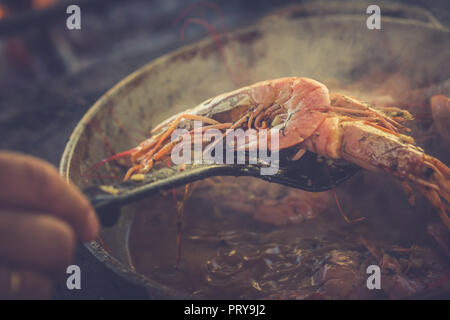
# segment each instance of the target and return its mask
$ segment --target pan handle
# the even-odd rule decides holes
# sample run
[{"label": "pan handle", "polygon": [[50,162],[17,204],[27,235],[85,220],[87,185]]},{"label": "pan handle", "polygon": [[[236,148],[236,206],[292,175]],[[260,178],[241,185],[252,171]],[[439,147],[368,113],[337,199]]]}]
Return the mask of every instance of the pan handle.
[{"label": "pan handle", "polygon": [[[361,15],[366,14],[367,7],[373,3],[365,1],[351,1],[347,2],[339,1],[315,1],[301,4],[296,4],[280,9],[263,21],[275,19],[280,17],[293,19],[298,18],[303,18],[315,16],[344,15]],[[380,2],[376,4],[380,6],[382,16],[396,18],[412,20],[428,24],[439,29],[446,29],[437,18],[432,15],[429,11],[419,7],[410,5],[405,5],[397,3]]]}]

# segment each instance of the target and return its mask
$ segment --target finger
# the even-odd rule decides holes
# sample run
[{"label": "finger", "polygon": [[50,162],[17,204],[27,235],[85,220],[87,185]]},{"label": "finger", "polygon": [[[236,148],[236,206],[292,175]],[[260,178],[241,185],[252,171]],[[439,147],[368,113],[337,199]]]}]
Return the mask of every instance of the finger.
[{"label": "finger", "polygon": [[75,234],[82,241],[89,241],[95,239],[98,233],[99,226],[96,214],[85,197],[73,186],[65,182],[53,166],[46,162],[29,156],[6,152],[0,152],[0,206],[10,206],[24,208],[29,208],[37,211],[50,213],[68,222],[75,230]]},{"label": "finger", "polygon": [[0,299],[50,299],[52,292],[52,280],[46,275],[25,269],[14,269],[0,264]]},{"label": "finger", "polygon": [[51,216],[35,213],[28,213],[16,211],[0,211],[0,263],[6,263],[9,265],[25,267],[29,269],[38,269],[44,272],[53,273],[61,270],[69,265],[72,259],[76,241],[74,233],[71,227],[63,221]]}]

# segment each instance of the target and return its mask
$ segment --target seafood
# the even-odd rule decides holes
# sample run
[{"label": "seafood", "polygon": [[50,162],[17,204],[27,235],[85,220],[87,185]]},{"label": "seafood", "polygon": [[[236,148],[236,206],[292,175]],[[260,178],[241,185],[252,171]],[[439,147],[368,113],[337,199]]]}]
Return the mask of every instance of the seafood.
[{"label": "seafood", "polygon": [[446,141],[450,144],[450,131],[449,127],[450,119],[450,99],[443,95],[436,95],[431,98],[431,107],[433,119],[436,126],[439,132]]},{"label": "seafood", "polygon": [[450,230],[450,219],[447,214],[450,207],[450,169],[439,160],[427,154],[419,147],[415,145],[413,138],[407,135],[410,130],[404,126],[405,121],[413,119],[408,111],[393,107],[374,108],[354,98],[338,94],[330,94],[326,86],[319,82],[308,78],[289,77],[259,82],[253,85],[220,95],[182,113],[173,116],[152,130],[152,136],[125,154],[131,154],[133,165],[126,174],[125,180],[136,174],[145,174],[156,164],[168,156],[178,140],[170,141],[171,135],[180,125],[194,133],[192,126],[193,120],[202,121],[205,125],[203,129],[213,128],[221,130],[232,129],[256,129],[258,133],[267,128],[279,130],[279,150],[296,146],[301,149],[293,159],[298,159],[307,150],[329,159],[343,159],[356,164],[367,170],[387,173],[402,181],[405,188],[411,191],[410,185],[414,186],[436,207],[442,221]]}]

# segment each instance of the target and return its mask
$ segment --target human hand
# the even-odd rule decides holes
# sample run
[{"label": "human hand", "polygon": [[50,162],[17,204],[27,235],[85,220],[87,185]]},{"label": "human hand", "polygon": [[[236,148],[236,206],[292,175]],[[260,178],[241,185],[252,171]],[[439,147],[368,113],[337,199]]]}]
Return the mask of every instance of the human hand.
[{"label": "human hand", "polygon": [[95,213],[88,201],[75,187],[65,182],[51,164],[33,157],[10,152],[0,152],[0,299],[35,299],[50,298],[53,286],[71,262],[75,246],[77,241],[85,242],[95,239],[98,233],[99,227],[98,221]]}]

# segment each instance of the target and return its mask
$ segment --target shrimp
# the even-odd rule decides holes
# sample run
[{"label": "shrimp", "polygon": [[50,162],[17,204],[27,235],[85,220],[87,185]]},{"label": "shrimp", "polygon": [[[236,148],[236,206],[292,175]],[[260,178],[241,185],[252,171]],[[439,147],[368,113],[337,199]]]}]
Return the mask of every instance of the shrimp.
[{"label": "shrimp", "polygon": [[450,122],[450,99],[443,95],[434,95],[430,100],[432,114],[435,125],[437,127],[438,131],[441,135],[446,141],[448,143],[450,143],[450,130],[448,126]]},{"label": "shrimp", "polygon": [[169,154],[176,142],[169,139],[174,130],[181,125],[190,128],[193,120],[201,121],[206,125],[202,129],[215,128],[221,130],[238,128],[247,129],[256,129],[257,133],[264,129],[274,129],[279,131],[279,150],[296,146],[300,150],[294,158],[299,159],[306,150],[330,159],[344,159],[370,171],[381,172],[391,175],[402,181],[405,186],[414,185],[436,208],[444,224],[450,229],[450,219],[447,214],[450,207],[450,169],[439,160],[425,153],[420,147],[416,146],[413,138],[407,135],[410,130],[403,124],[412,118],[408,111],[395,108],[376,109],[354,98],[338,94],[330,94],[326,85],[308,78],[288,77],[264,81],[210,99],[193,108],[171,117],[152,130],[152,136],[137,146],[131,154],[133,165],[125,176],[125,180],[136,174],[147,173],[156,163]]}]

